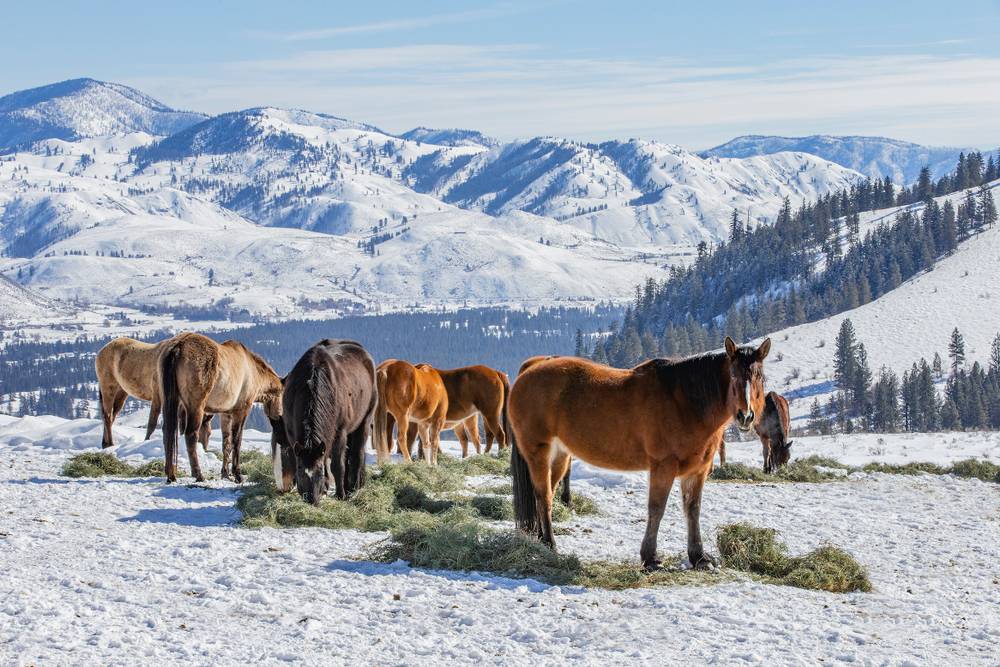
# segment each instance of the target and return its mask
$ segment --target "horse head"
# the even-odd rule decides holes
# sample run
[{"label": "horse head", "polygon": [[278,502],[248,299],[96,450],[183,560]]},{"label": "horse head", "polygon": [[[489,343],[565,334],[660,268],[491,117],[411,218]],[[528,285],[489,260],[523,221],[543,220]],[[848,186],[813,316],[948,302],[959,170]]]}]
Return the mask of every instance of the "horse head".
[{"label": "horse head", "polygon": [[747,346],[739,347],[728,335],[725,340],[725,349],[729,364],[729,404],[732,410],[732,415],[739,429],[744,432],[751,429],[758,415],[763,412],[765,400],[763,362],[769,352],[771,344],[770,338],[765,339],[757,349]]}]

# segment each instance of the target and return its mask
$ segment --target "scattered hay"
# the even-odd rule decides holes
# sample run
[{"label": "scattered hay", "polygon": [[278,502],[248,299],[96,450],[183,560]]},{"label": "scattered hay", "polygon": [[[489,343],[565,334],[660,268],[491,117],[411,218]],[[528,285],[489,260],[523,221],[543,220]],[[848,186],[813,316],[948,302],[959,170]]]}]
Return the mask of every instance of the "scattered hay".
[{"label": "scattered hay", "polygon": [[717,542],[723,566],[762,576],[779,583],[808,589],[839,593],[858,591],[869,592],[871,585],[866,569],[844,550],[831,546],[824,546],[798,557],[788,557],[786,545],[778,541],[774,529],[755,527],[745,523],[722,526],[718,531]]},{"label": "scattered hay", "polygon": [[863,466],[861,470],[864,472],[872,472],[907,475],[930,474],[940,475],[948,472],[947,468],[932,463],[922,462],[912,462],[904,464],[890,464],[878,462],[873,462]]},{"label": "scattered hay", "polygon": [[814,454],[797,460],[797,461],[810,466],[836,469],[851,470],[851,466],[850,466],[830,457],[829,457]]},{"label": "scattered hay", "polygon": [[71,457],[63,466],[61,474],[65,476],[74,478],[107,476],[126,477],[148,477],[161,476],[165,474],[162,460],[150,461],[137,466],[128,463],[119,459],[113,454],[109,452],[85,452]]},{"label": "scattered hay", "polygon": [[714,469],[709,479],[720,481],[771,482],[822,482],[841,478],[840,474],[820,468],[838,469],[846,469],[839,464],[833,465],[826,464],[837,462],[823,459],[821,463],[817,463],[810,459],[797,459],[781,467],[774,473],[764,473],[761,469],[740,463],[727,463]]},{"label": "scattered hay", "polygon": [[499,456],[495,457],[489,454],[478,454],[465,458],[457,458],[439,452],[438,467],[455,471],[463,477],[485,475],[510,476],[510,447],[500,451]]},{"label": "scattered hay", "polygon": [[454,509],[440,516],[434,523],[393,532],[391,537],[371,547],[365,557],[380,562],[408,561],[411,566],[435,569],[483,572],[522,578],[526,577],[553,584],[619,589],[669,585],[717,583],[732,578],[725,573],[675,569],[647,572],[634,564],[599,561],[583,562],[576,556],[559,554],[519,531],[499,531],[484,525],[465,509]]},{"label": "scattered hay", "polygon": [[273,474],[272,461],[270,456],[261,452],[247,449],[241,451],[241,469],[244,479],[252,483],[266,483],[273,480]]},{"label": "scattered hay", "polygon": [[710,475],[710,479],[721,481],[764,481],[766,478],[765,474],[759,469],[740,463],[732,463],[728,462],[715,468]]}]

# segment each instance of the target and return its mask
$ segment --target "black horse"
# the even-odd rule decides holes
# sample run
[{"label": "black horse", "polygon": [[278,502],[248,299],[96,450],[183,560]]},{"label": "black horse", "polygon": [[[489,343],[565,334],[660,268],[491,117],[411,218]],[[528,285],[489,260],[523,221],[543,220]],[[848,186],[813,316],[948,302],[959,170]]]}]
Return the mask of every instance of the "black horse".
[{"label": "black horse", "polygon": [[283,414],[281,420],[273,422],[272,453],[276,485],[285,492],[290,489],[293,471],[296,486],[306,501],[317,505],[332,483],[338,498],[344,499],[365,484],[365,445],[371,429],[377,402],[374,360],[358,342],[326,339],[316,344],[303,355],[283,381]]}]

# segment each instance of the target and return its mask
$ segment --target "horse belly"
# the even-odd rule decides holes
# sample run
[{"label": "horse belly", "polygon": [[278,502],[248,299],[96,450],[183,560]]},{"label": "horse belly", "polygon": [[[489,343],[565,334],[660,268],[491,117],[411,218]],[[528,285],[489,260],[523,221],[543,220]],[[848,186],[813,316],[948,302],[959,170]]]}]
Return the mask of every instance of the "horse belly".
[{"label": "horse belly", "polygon": [[558,437],[553,439],[553,457],[558,450],[563,450],[575,457],[589,464],[600,468],[623,471],[648,470],[648,458],[643,450],[630,448],[619,438],[610,438],[601,442],[585,441],[568,437],[566,442]]}]

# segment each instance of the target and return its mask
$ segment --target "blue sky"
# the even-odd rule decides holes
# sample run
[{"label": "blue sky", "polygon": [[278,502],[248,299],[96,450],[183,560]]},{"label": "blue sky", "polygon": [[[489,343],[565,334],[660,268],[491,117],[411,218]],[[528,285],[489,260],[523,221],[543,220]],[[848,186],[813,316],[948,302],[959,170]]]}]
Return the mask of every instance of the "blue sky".
[{"label": "blue sky", "polygon": [[2,9],[7,34],[0,42],[0,93],[84,75],[133,85],[173,106],[213,113],[259,105],[298,107],[363,120],[397,133],[416,125],[472,127],[503,138],[548,134],[591,140],[642,136],[702,149],[741,134],[878,134],[933,144],[995,147],[1000,142],[1000,0],[968,0],[957,6],[939,2],[634,2],[552,0],[536,2],[444,2],[334,3],[322,2],[20,3]]}]

